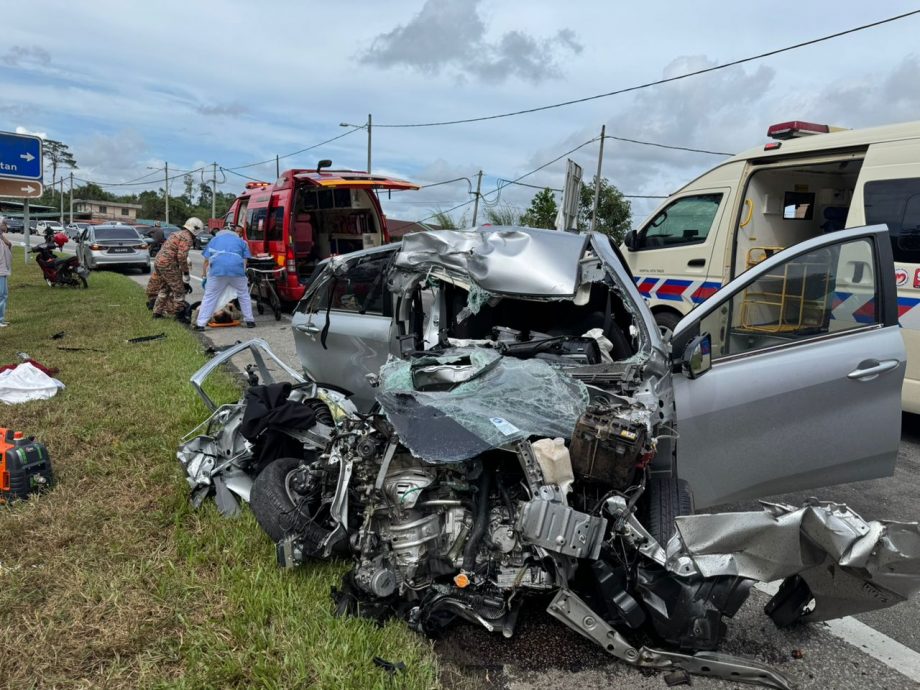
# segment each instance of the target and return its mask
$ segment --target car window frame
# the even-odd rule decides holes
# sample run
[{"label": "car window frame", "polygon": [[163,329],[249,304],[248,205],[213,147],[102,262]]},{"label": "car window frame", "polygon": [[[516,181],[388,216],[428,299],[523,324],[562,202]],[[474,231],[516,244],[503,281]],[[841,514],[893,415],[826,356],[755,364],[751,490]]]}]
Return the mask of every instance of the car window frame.
[{"label": "car window frame", "polygon": [[893,278],[889,280],[885,278],[893,264],[892,252],[887,226],[875,225],[839,230],[793,245],[769,258],[735,278],[698,306],[678,323],[671,338],[671,355],[673,360],[679,361],[691,340],[701,334],[701,322],[722,306],[724,302],[733,298],[776,267],[830,244],[842,244],[861,239],[867,240],[872,246],[876,279],[876,298],[879,302],[877,309],[879,316],[877,323],[858,328],[819,334],[814,336],[714,359],[713,367],[776,350],[807,346],[814,343],[834,338],[840,338],[870,330],[899,326],[898,319],[897,293]]},{"label": "car window frame", "polygon": [[[714,189],[709,191],[703,190],[696,190],[675,198],[651,217],[648,222],[636,232],[636,246],[630,248],[630,252],[637,252],[676,249],[706,245],[710,238],[716,234],[718,224],[728,196],[728,190],[722,189]],[[706,234],[702,239],[677,243],[668,245],[642,246],[655,219],[678,204],[689,199],[719,195],[719,201]]]}]

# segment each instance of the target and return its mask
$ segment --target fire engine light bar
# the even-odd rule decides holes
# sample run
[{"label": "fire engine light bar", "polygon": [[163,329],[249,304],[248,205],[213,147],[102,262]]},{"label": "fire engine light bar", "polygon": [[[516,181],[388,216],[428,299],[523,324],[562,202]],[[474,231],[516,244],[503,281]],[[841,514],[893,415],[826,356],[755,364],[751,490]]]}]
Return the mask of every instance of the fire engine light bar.
[{"label": "fire engine light bar", "polygon": [[830,133],[830,127],[825,124],[820,124],[801,121],[790,121],[771,125],[768,129],[767,136],[773,139],[780,140],[784,140],[809,135]]}]

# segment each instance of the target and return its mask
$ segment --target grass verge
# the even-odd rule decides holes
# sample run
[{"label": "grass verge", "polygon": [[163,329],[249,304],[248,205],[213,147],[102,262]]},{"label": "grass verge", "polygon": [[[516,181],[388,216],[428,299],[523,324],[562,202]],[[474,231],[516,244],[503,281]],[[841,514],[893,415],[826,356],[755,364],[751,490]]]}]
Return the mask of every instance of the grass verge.
[{"label": "grass verge", "polygon": [[[49,447],[58,481],[53,491],[39,498],[0,508],[0,686],[10,688],[302,688],[425,688],[437,685],[437,667],[429,642],[394,623],[381,628],[362,620],[333,618],[329,593],[343,571],[342,564],[320,564],[288,574],[274,565],[274,548],[247,510],[239,520],[222,519],[209,501],[198,513],[188,508],[187,489],[174,454],[179,438],[208,415],[187,380],[205,361],[199,341],[176,322],[150,320],[139,285],[116,273],[92,273],[89,290],[48,289],[34,263],[24,266],[18,250],[10,283],[9,328],[0,330],[0,362],[12,362],[20,351],[49,366],[57,366],[66,389],[50,400],[0,408],[0,425],[36,436]],[[372,664],[372,656],[406,662],[407,671],[393,678]],[[131,345],[126,338],[166,332],[166,340]],[[231,397],[234,391],[227,377],[216,385]],[[67,335],[56,341],[50,335],[62,331]],[[59,347],[101,350],[65,351]]]}]

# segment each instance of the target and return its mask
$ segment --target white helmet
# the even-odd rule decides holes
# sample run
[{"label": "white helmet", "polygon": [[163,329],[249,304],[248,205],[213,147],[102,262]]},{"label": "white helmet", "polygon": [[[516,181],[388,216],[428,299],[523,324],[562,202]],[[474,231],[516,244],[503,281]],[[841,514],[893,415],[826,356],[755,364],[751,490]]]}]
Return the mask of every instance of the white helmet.
[{"label": "white helmet", "polygon": [[196,233],[200,231],[204,228],[204,224],[202,220],[196,217],[190,217],[185,223],[183,227],[191,232]]}]

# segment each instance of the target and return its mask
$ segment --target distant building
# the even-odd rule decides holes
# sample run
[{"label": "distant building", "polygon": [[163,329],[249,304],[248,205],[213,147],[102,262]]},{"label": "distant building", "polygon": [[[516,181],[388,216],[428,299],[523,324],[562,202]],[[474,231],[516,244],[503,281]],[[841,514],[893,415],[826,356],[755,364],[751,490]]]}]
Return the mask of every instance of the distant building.
[{"label": "distant building", "polygon": [[91,221],[120,221],[133,222],[137,219],[138,213],[141,209],[142,205],[119,202],[74,199],[74,212],[84,214],[89,212]]}]

